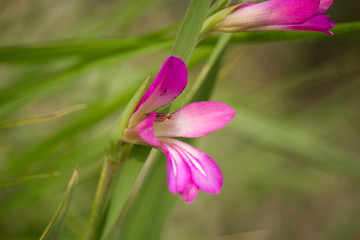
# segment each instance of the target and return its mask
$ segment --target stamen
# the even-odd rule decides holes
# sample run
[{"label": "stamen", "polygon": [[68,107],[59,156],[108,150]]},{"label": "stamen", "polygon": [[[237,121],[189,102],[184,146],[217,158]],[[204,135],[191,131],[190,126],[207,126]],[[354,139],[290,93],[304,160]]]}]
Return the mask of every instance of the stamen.
[{"label": "stamen", "polygon": [[[157,113],[156,115],[155,122],[166,122],[168,120],[173,120],[174,118],[173,116],[167,113]],[[146,113],[145,116],[147,117],[152,113]]]}]

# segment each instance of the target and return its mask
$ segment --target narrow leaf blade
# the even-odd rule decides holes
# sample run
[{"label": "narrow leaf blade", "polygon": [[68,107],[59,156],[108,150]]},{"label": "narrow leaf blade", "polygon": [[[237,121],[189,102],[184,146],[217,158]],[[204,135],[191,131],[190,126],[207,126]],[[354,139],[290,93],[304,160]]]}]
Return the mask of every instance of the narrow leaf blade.
[{"label": "narrow leaf blade", "polygon": [[187,12],[185,16],[177,36],[175,42],[171,51],[171,55],[178,56],[183,59],[185,63],[188,63],[198,40],[202,26],[205,20],[211,1],[207,0],[197,1],[191,1]]},{"label": "narrow leaf blade", "polygon": [[56,212],[40,239],[41,240],[54,240],[59,239],[61,231],[64,225],[69,208],[74,195],[76,183],[77,183],[78,176],[78,172],[77,168],[76,168],[70,180],[66,190]]},{"label": "narrow leaf blade", "polygon": [[85,108],[85,105],[81,104],[77,105],[75,105],[67,107],[63,109],[47,114],[26,117],[18,119],[2,121],[0,123],[0,129],[3,128],[7,128],[18,127],[33,124],[39,123],[56,119],[71,113],[75,111],[81,110]]},{"label": "narrow leaf blade", "polygon": [[49,178],[54,177],[59,175],[59,173],[57,172],[52,172],[54,173],[44,174],[35,175],[19,177],[10,179],[4,179],[0,180],[0,188],[8,187],[14,185],[25,183],[37,180]]}]

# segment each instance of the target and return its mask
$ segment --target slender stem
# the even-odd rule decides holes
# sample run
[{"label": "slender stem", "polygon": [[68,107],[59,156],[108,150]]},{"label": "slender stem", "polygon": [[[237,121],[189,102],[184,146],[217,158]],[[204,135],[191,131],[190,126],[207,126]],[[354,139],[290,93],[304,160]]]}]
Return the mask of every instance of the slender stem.
[{"label": "slender stem", "polygon": [[110,192],[112,191],[116,174],[120,166],[124,159],[128,156],[131,151],[133,145],[127,143],[119,144],[113,143],[110,138],[108,145],[107,150],[105,154],[105,159],[102,170],[95,197],[91,213],[87,230],[85,237],[86,240],[94,240],[99,238],[100,232],[99,233],[100,225],[102,224],[105,211],[109,200]]},{"label": "slender stem", "polygon": [[104,223],[105,211],[107,208],[112,192],[115,181],[115,177],[118,170],[131,151],[133,145],[129,143],[123,143],[122,138],[126,129],[129,124],[129,120],[133,113],[137,105],[144,94],[148,85],[150,77],[148,77],[133,96],[123,111],[108,140],[105,151],[105,159],[97,189],[91,213],[87,230],[85,236],[85,240],[97,240],[102,232],[102,224]]}]

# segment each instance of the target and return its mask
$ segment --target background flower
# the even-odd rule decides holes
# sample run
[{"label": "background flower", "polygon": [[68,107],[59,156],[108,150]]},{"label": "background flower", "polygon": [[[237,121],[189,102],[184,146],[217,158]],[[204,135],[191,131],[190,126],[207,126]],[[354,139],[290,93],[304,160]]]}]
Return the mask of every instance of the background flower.
[{"label": "background flower", "polygon": [[214,30],[227,32],[256,31],[282,30],[295,31],[314,31],[332,34],[334,34],[328,30],[334,27],[334,23],[327,18],[331,17],[327,15],[323,15],[332,3],[332,0],[270,0],[263,2],[249,2],[239,3],[237,8],[230,13],[227,17],[215,26]]}]

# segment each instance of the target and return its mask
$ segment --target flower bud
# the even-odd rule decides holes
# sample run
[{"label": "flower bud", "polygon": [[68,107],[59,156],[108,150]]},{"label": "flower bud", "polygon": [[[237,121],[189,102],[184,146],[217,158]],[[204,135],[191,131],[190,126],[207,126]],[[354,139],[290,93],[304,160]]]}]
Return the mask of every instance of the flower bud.
[{"label": "flower bud", "polygon": [[274,30],[297,31],[315,31],[329,34],[333,34],[330,30],[335,24],[327,18],[331,17],[323,14],[330,6],[333,0],[269,0],[264,2],[246,2],[236,4],[230,7],[235,8],[226,17],[215,26],[212,30],[226,32],[239,32],[262,31]]}]

